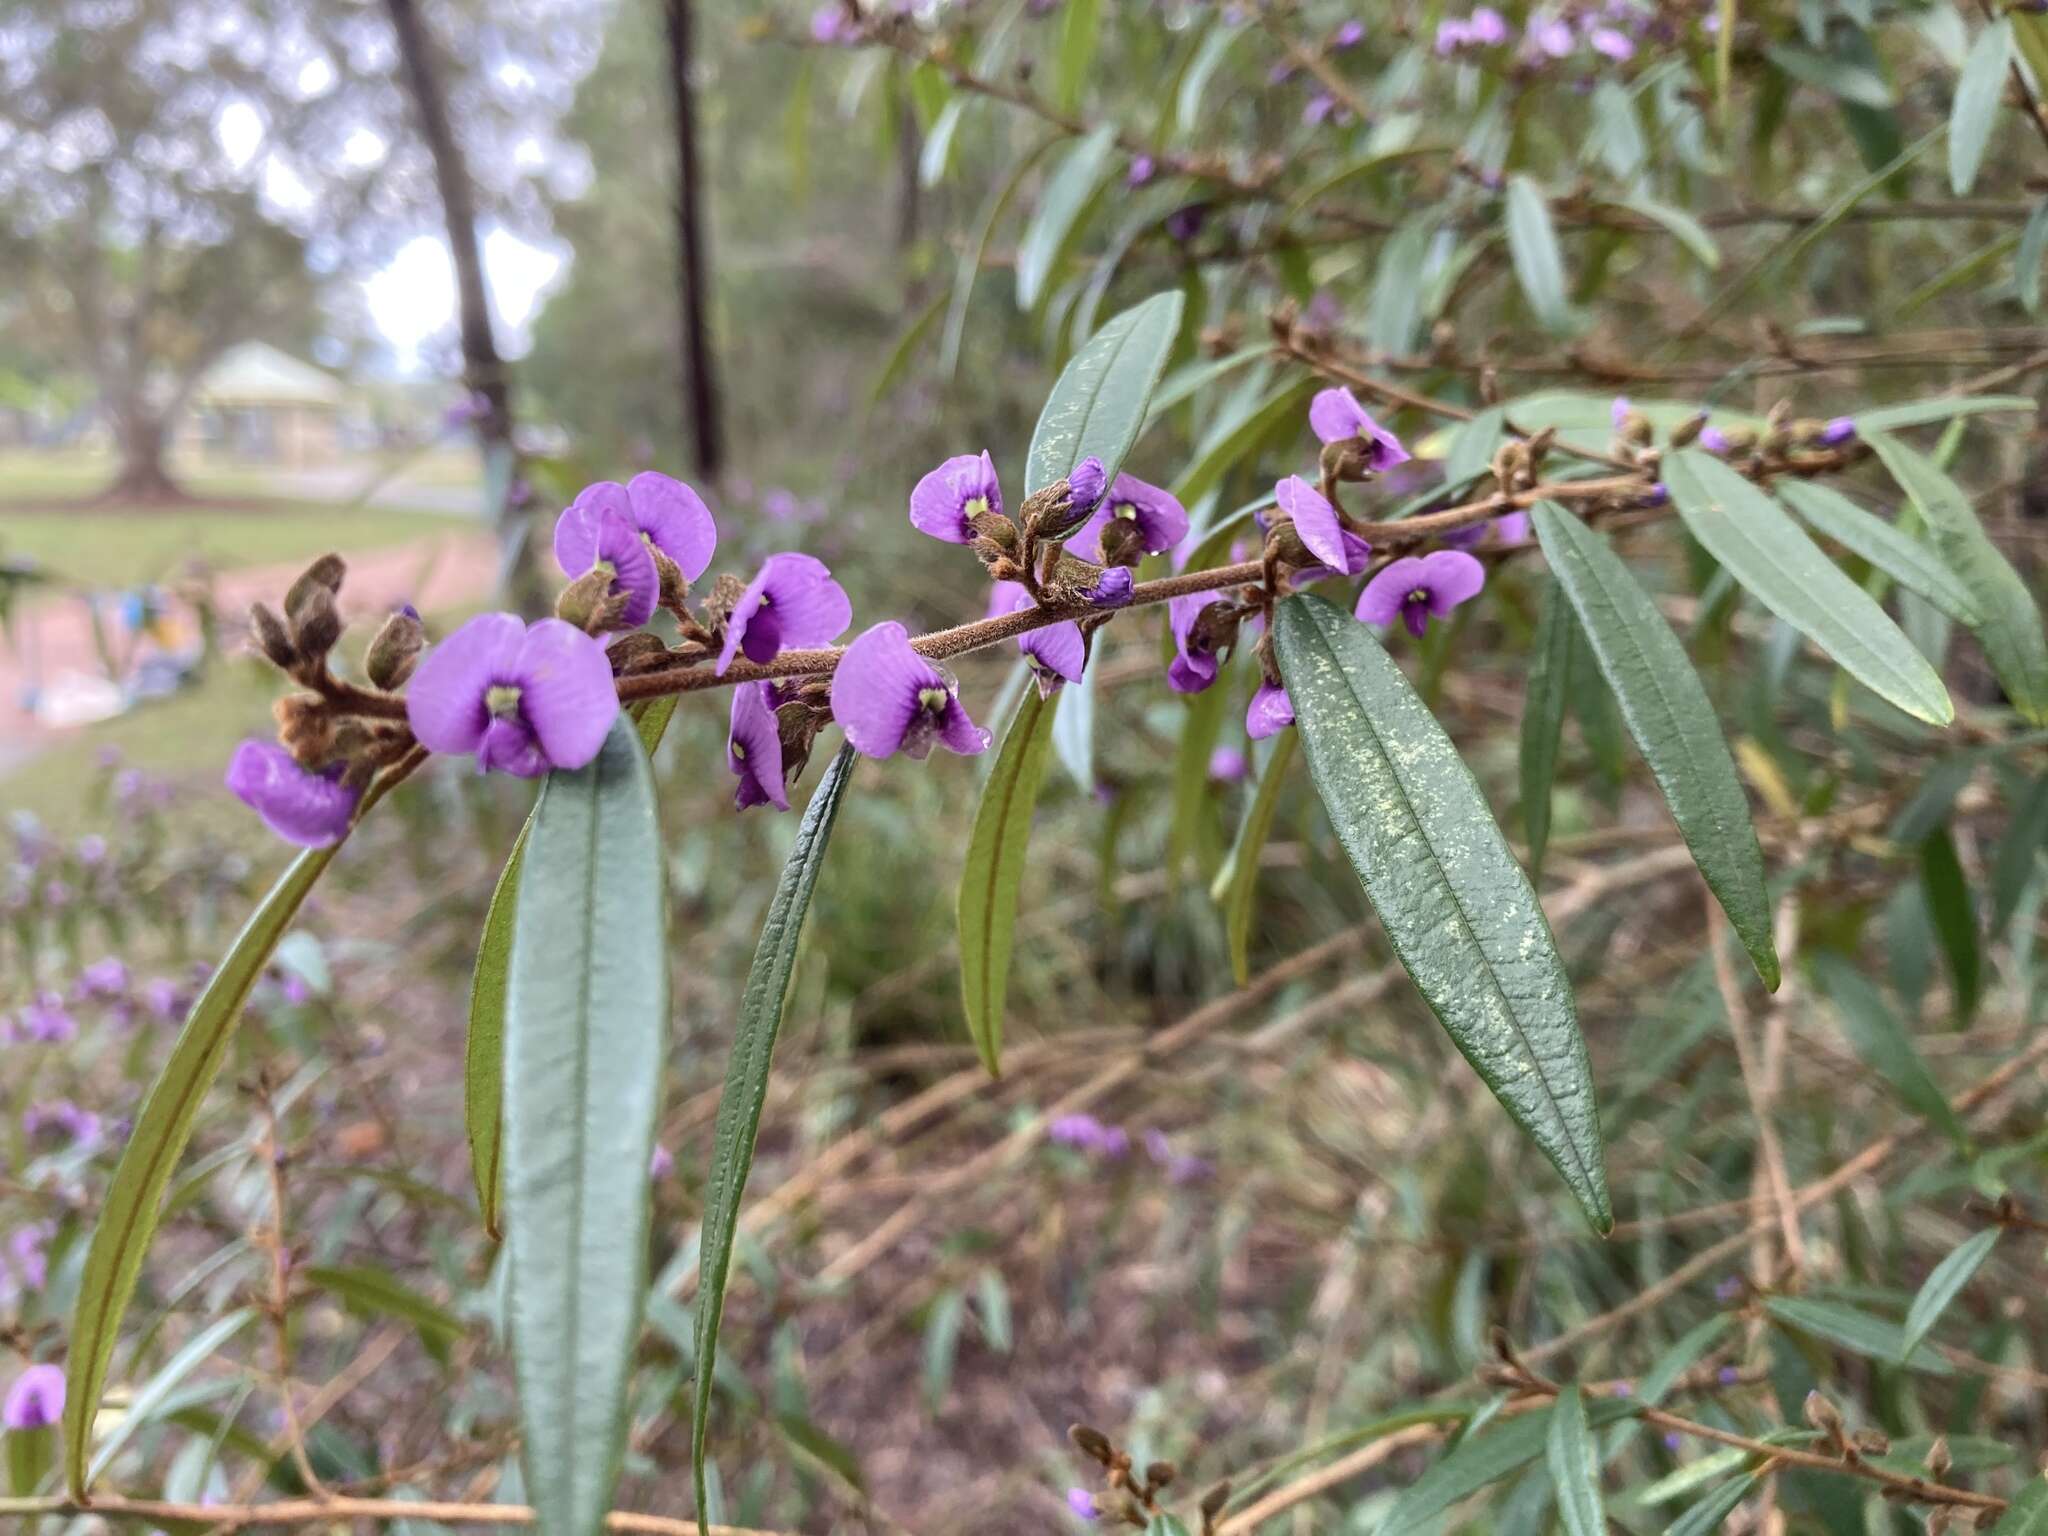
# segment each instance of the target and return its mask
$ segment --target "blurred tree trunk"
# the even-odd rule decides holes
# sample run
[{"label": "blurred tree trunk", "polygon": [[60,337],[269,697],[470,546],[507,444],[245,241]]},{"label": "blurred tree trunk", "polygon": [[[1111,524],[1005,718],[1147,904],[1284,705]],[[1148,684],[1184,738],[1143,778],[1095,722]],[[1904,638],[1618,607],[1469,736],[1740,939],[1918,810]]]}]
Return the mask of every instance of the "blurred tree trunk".
[{"label": "blurred tree trunk", "polygon": [[682,377],[684,414],[690,428],[693,469],[714,482],[723,470],[721,415],[707,311],[709,292],[709,267],[692,69],[693,23],[690,0],[665,0],[669,74],[677,152],[676,222]]},{"label": "blurred tree trunk", "polygon": [[495,341],[481,259],[473,185],[449,119],[439,63],[414,0],[386,0],[417,121],[433,162],[457,282],[460,338],[466,386],[483,407],[473,422],[484,456],[486,493],[496,499],[489,511],[496,525],[501,555],[501,582],[507,599],[529,616],[544,609],[544,597],[525,552],[527,519],[513,490],[516,480],[507,373]]}]

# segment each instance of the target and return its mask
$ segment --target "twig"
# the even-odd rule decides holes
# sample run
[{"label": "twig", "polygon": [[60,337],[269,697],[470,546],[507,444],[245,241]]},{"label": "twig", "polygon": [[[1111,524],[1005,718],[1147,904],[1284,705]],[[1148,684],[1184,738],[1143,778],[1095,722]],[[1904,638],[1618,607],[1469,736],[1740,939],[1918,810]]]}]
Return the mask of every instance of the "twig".
[{"label": "twig", "polygon": [[[0,1498],[0,1519],[90,1515],[112,1521],[209,1526],[224,1531],[303,1525],[332,1525],[351,1520],[378,1522],[423,1521],[465,1525],[532,1526],[537,1522],[533,1508],[521,1505],[350,1498],[283,1500],[265,1504],[211,1505],[101,1496],[84,1503],[67,1497]],[[649,1536],[700,1536],[697,1520],[614,1510],[605,1517],[605,1530]],[[715,1524],[706,1527],[712,1536],[784,1536],[778,1532]]]},{"label": "twig", "polygon": [[[1770,1207],[1775,1213],[1789,1264],[1796,1275],[1805,1271],[1805,1251],[1782,1149],[1774,1126],[1772,1098],[1751,1035],[1751,1020],[1730,952],[1728,923],[1716,903],[1708,901],[1709,946],[1712,951],[1714,970],[1757,1136],[1760,1168],[1756,1184],[1759,1194],[1768,1192]],[[1759,1235],[1760,1245],[1752,1276],[1759,1286],[1770,1284],[1773,1273]]]}]

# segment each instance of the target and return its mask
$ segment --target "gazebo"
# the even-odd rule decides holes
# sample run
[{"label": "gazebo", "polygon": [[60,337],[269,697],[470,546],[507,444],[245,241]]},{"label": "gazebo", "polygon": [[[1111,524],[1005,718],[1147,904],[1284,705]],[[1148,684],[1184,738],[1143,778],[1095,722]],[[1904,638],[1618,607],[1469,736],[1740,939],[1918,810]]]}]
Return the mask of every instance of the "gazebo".
[{"label": "gazebo", "polygon": [[350,403],[349,389],[339,379],[264,342],[248,342],[230,349],[205,374],[195,388],[185,434],[193,450],[202,458],[224,457],[297,469],[326,466],[341,458],[341,420]]}]

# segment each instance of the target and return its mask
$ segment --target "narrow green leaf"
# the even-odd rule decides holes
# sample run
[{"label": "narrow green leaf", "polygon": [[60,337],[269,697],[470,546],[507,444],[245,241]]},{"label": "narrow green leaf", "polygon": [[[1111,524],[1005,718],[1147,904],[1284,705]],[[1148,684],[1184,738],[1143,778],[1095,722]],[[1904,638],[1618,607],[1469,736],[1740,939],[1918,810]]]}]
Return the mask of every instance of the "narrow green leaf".
[{"label": "narrow green leaf", "polygon": [[[106,1194],[84,1263],[71,1332],[63,1423],[67,1484],[73,1497],[84,1498],[88,1487],[86,1448],[120,1328],[158,1222],[165,1189],[187,1143],[207,1091],[218,1072],[246,1000],[304,900],[343,844],[300,852],[248,918],[192,1008],[164,1066],[143,1102]],[[385,792],[382,780],[365,795],[357,813],[358,822]]]},{"label": "narrow green leaf", "polygon": [[1681,244],[1704,267],[1711,271],[1719,268],[1721,261],[1718,246],[1710,232],[1691,215],[1674,206],[1646,198],[1623,199],[1619,205],[1656,223]]},{"label": "narrow green leaf", "polygon": [[1176,748],[1164,872],[1170,886],[1177,886],[1184,863],[1197,848],[1205,819],[1210,815],[1211,798],[1209,763],[1228,714],[1228,691],[1220,682],[1187,700]]},{"label": "narrow green leaf", "polygon": [[2004,1514],[1999,1519],[1997,1530],[2000,1536],[2048,1536],[2048,1476],[2036,1475],[2027,1479],[2013,1498]]},{"label": "narrow green leaf", "polygon": [[1068,0],[1063,9],[1057,75],[1056,98],[1063,112],[1072,113],[1079,106],[1091,64],[1096,54],[1100,19],[1100,0]]},{"label": "narrow green leaf", "polygon": [[1202,104],[1208,85],[1227,53],[1246,29],[1242,26],[1216,25],[1203,39],[1188,69],[1182,77],[1175,99],[1175,130],[1177,136],[1186,136],[1202,119]]},{"label": "narrow green leaf", "polygon": [[952,382],[962,348],[972,292],[996,232],[1010,205],[1037,161],[1063,138],[1058,133],[1049,133],[1023,154],[984,202],[973,236],[962,249],[956,268],[941,339],[939,383]]},{"label": "narrow green leaf", "polygon": [[[1418,1536],[1437,1529],[1440,1516],[1463,1500],[1503,1479],[1544,1454],[1550,1435],[1553,1409],[1547,1408],[1468,1434],[1422,1473],[1401,1495],[1374,1536]],[[1587,1407],[1588,1426],[1596,1428],[1634,1413],[1634,1406],[1626,1401],[1603,1399]]]},{"label": "narrow green leaf", "polygon": [[1889,1006],[1878,988],[1855,966],[1841,956],[1823,950],[1813,955],[1811,964],[1822,993],[1833,1006],[1852,1050],[1891,1090],[1903,1105],[1920,1115],[1960,1145],[1967,1143],[1967,1132],[1927,1068],[1904,1024]]},{"label": "narrow green leaf", "polygon": [[1895,1324],[1842,1303],[1794,1296],[1773,1296],[1765,1299],[1766,1310],[1782,1324],[1883,1364],[1895,1365],[1903,1361],[1906,1368],[1944,1377],[1954,1373],[1948,1362],[1923,1344],[1910,1351],[1902,1349],[1903,1331]]},{"label": "narrow green leaf", "polygon": [[1634,1494],[1634,1501],[1646,1507],[1677,1501],[1739,1469],[1752,1453],[1741,1448],[1729,1448],[1708,1454],[1686,1463]]},{"label": "narrow green leaf", "polygon": [[1670,626],[1602,537],[1550,503],[1540,503],[1532,512],[1538,536],[1597,662],[1698,866],[1767,985],[1775,991],[1780,977],[1761,856],[1742,786],[1711,702]]},{"label": "narrow green leaf", "polygon": [[1827,92],[1846,102],[1875,109],[1886,109],[1894,104],[1893,91],[1881,76],[1845,58],[1818,54],[1796,46],[1767,44],[1764,51],[1772,64],[1794,79]]},{"label": "narrow green leaf", "polygon": [[502,1150],[503,1038],[507,983],[521,866],[532,823],[531,813],[514,842],[494,889],[480,933],[470,995],[465,1052],[465,1122],[474,1184],[485,1229],[495,1239],[502,1237]]},{"label": "narrow green leaf", "polygon": [[1597,156],[1621,184],[1633,183],[1643,168],[1647,155],[1647,142],[1638,118],[1633,93],[1614,79],[1603,80],[1594,88],[1591,99],[1593,130],[1580,152],[1582,160]]},{"label": "narrow green leaf", "polygon": [[1982,958],[1973,897],[1950,831],[1944,826],[1920,843],[1921,882],[1930,917],[1950,975],[1958,1023],[1966,1023],[1975,1013],[1982,991]]},{"label": "narrow green leaf", "polygon": [[966,1311],[965,1296],[956,1289],[947,1289],[934,1300],[926,1321],[923,1344],[923,1385],[926,1406],[934,1412],[941,1406],[950,1388],[957,1359],[959,1338]]},{"label": "narrow green leaf", "polygon": [[2001,1234],[2001,1229],[1994,1226],[1972,1236],[1950,1253],[1931,1271],[1909,1307],[1904,1325],[1899,1357],[1902,1362],[1911,1355],[1990,1256]]},{"label": "narrow green leaf", "polygon": [[1506,406],[1496,405],[1485,408],[1457,427],[1446,452],[1444,463],[1444,479],[1446,487],[1459,485],[1489,470],[1506,434]]},{"label": "narrow green leaf", "polygon": [[1098,667],[1087,665],[1079,682],[1063,683],[1054,697],[1052,736],[1054,750],[1064,768],[1084,795],[1093,796],[1096,786],[1094,767],[1095,722]]},{"label": "narrow green leaf", "polygon": [[1111,318],[1084,344],[1064,368],[1038,417],[1027,456],[1025,490],[1027,496],[1067,476],[1084,458],[1097,457],[1112,482],[1147,419],[1148,406],[1179,331],[1184,301],[1178,290],[1153,296]]},{"label": "narrow green leaf", "polygon": [[1152,395],[1148,406],[1146,426],[1211,385],[1251,364],[1269,358],[1271,349],[1267,343],[1244,348],[1219,358],[1205,359],[1188,364],[1162,380]]},{"label": "narrow green leaf", "polygon": [[974,819],[956,904],[963,1003],[967,1028],[984,1065],[992,1075],[999,1073],[1003,1018],[1016,914],[1033,814],[1050,752],[1052,710],[1034,688],[1028,688],[997,752]]},{"label": "narrow green leaf", "polygon": [[1593,1439],[1587,1425],[1584,1398],[1576,1383],[1566,1388],[1553,1407],[1546,1449],[1546,1459],[1565,1536],[1605,1536],[1606,1525],[1600,1486],[1600,1470]]},{"label": "narrow green leaf", "polygon": [[1993,935],[2002,934],[2014,916],[2036,868],[2043,847],[2048,845],[2048,772],[2036,779],[2017,805],[1999,845],[1992,873],[1992,908],[1990,929]]},{"label": "narrow green leaf", "polygon": [[652,773],[633,723],[621,717],[594,761],[577,771],[552,773],[542,788],[524,851],[508,972],[504,1041],[503,1178],[508,1245],[506,1298],[522,1424],[522,1460],[528,1492],[541,1524],[556,1536],[595,1536],[610,1505],[627,1431],[626,1389],[642,1310],[650,1204],[647,1168],[654,1141],[668,1022],[664,876]]},{"label": "narrow green leaf", "polygon": [[1304,595],[1286,599],[1275,616],[1277,655],[1295,709],[1312,780],[1397,955],[1461,1052],[1555,1166],[1597,1229],[1612,1224],[1591,1074],[1566,972],[1534,893],[1499,832],[1476,782],[1444,731],[1368,628],[1319,597]]},{"label": "narrow green leaf", "polygon": [[1542,596],[1537,629],[1530,656],[1520,730],[1519,769],[1521,807],[1533,876],[1540,873],[1550,828],[1552,788],[1568,697],[1573,655],[1582,643],[1566,598],[1554,578],[1547,582]]},{"label": "narrow green leaf", "polygon": [[1952,618],[1967,625],[1978,622],[1981,615],[1969,590],[1930,548],[1883,519],[1863,509],[1834,488],[1812,481],[1787,478],[1776,487],[1781,498],[1812,527],[1850,550],[1903,587],[1922,596]]},{"label": "narrow green leaf", "polygon": [[1787,623],[1810,638],[1861,683],[1908,714],[1937,726],[1953,721],[1953,707],[1937,673],[1871,597],[1836,566],[1765,492],[1717,458],[1690,448],[1666,456],[1661,473],[1680,516],[1696,539],[1735,579]]},{"label": "narrow green leaf", "polygon": [[951,162],[952,149],[970,97],[956,95],[946,103],[926,135],[920,152],[918,172],[919,184],[926,188],[934,187],[944,180]]},{"label": "narrow green leaf", "polygon": [[1193,505],[1215,488],[1230,470],[1253,455],[1268,437],[1286,430],[1298,421],[1301,408],[1313,387],[1313,380],[1294,379],[1277,387],[1263,402],[1242,414],[1216,423],[1197,446],[1187,466],[1171,488],[1173,495],[1185,505]]},{"label": "narrow green leaf", "polygon": [[1506,192],[1504,222],[1511,261],[1519,284],[1538,321],[1548,330],[1562,334],[1573,329],[1573,318],[1568,304],[1562,256],[1548,203],[1538,182],[1519,172],[1509,177]]},{"label": "narrow green leaf", "polygon": [[750,1171],[772,1063],[803,926],[838,811],[858,758],[851,746],[842,746],[826,769],[803,814],[771,902],[744,989],[714,1132],[714,1146],[699,1246],[699,1289],[695,1315],[696,1374],[692,1431],[692,1461],[700,1523],[709,1505],[705,1454],[719,1330],[741,1203]]},{"label": "narrow green leaf", "polygon": [[1969,590],[1984,619],[1973,629],[2018,713],[2031,724],[2048,724],[2048,638],[2044,638],[2041,613],[2027,585],[1985,533],[1964,491],[1929,459],[1895,439],[1879,434],[1866,438],[1925,520],[1938,552]]},{"label": "narrow green leaf", "polygon": [[2031,413],[2035,407],[2030,397],[2013,395],[1943,396],[1858,413],[1855,419],[1860,433],[1892,432],[1905,427],[1952,421],[1959,418],[1983,414]]},{"label": "narrow green leaf", "polygon": [[1709,1536],[1720,1529],[1727,1518],[1750,1493],[1757,1483],[1757,1474],[1750,1473],[1730,1480],[1722,1485],[1666,1528],[1665,1536]]},{"label": "narrow green leaf", "polygon": [[1949,118],[1948,161],[1951,189],[1957,197],[1966,196],[1973,188],[1999,112],[2002,108],[2012,52],[2012,28],[2002,18],[1985,27],[1972,46],[1961,71]]},{"label": "narrow green leaf", "polygon": [[25,1499],[37,1495],[44,1478],[56,1464],[59,1437],[56,1429],[46,1426],[31,1430],[9,1430],[0,1440],[4,1440],[7,1456],[8,1485],[13,1495]]},{"label": "narrow green leaf", "polygon": [[384,1271],[366,1266],[309,1266],[297,1272],[305,1282],[340,1297],[350,1308],[394,1317],[411,1325],[425,1348],[436,1359],[445,1363],[450,1346],[463,1336],[467,1327],[461,1319]]},{"label": "narrow green leaf", "polygon": [[1249,942],[1262,853],[1269,838],[1283,782],[1294,755],[1298,732],[1284,730],[1276,741],[1252,801],[1248,807],[1229,856],[1211,891],[1223,906],[1232,971],[1237,984],[1242,987],[1249,977]]},{"label": "narrow green leaf", "polygon": [[1103,182],[1116,141],[1114,126],[1105,124],[1071,146],[1047,179],[1039,204],[1018,245],[1015,272],[1016,299],[1019,309],[1027,312],[1036,309],[1083,213]]},{"label": "narrow green leaf", "polygon": [[2014,278],[2017,297],[2028,315],[2038,315],[2041,303],[2041,279],[2044,256],[2048,256],[2048,198],[2044,198],[2035,208],[2025,224],[2015,253]]},{"label": "narrow green leaf", "polygon": [[185,1343],[133,1396],[110,1432],[94,1451],[86,1477],[88,1485],[99,1479],[135,1432],[156,1419],[175,1391],[195,1369],[212,1358],[258,1315],[254,1308],[243,1307],[224,1315]]},{"label": "narrow green leaf", "polygon": [[1428,249],[1441,220],[1433,211],[1407,219],[1383,241],[1366,310],[1366,336],[1376,350],[1396,357],[1412,354],[1418,341],[1422,314],[1422,293]]}]

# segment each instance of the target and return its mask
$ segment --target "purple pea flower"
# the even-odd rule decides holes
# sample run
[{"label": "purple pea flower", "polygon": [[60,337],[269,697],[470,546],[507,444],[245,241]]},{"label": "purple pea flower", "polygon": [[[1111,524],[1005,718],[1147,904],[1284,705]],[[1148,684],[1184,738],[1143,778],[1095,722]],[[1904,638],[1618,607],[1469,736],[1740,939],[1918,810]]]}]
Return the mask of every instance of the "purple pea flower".
[{"label": "purple pea flower", "polygon": [[1134,595],[1135,579],[1130,567],[1113,566],[1104,569],[1093,585],[1082,594],[1085,600],[1094,606],[1112,608],[1128,605]]},{"label": "purple pea flower", "polygon": [[44,1363],[29,1366],[12,1384],[0,1409],[0,1424],[10,1431],[31,1431],[50,1427],[61,1421],[65,1400],[65,1376],[61,1368],[52,1364]]},{"label": "purple pea flower", "polygon": [[1120,1128],[1107,1125],[1090,1114],[1078,1113],[1056,1117],[1047,1126],[1047,1138],[1056,1144],[1069,1146],[1095,1156],[1117,1161],[1127,1155],[1130,1149],[1129,1135]]},{"label": "purple pea flower", "polygon": [[1723,1387],[1735,1385],[1740,1379],[1740,1373],[1736,1367],[1731,1365],[1723,1365],[1716,1371],[1716,1382]]},{"label": "purple pea flower", "polygon": [[1382,472],[1410,460],[1411,456],[1396,435],[1380,426],[1362,406],[1349,388],[1335,387],[1318,392],[1311,402],[1309,418],[1312,429],[1323,443],[1336,443],[1362,437],[1366,445],[1366,467],[1375,472]]},{"label": "purple pea flower", "polygon": [[946,542],[966,545],[975,537],[971,519],[987,511],[1001,516],[1004,510],[999,480],[990,454],[985,450],[978,455],[967,454],[951,457],[922,477],[912,491],[909,502],[909,519],[918,530]]},{"label": "purple pea flower", "polygon": [[1132,157],[1127,170],[1125,179],[1127,187],[1136,188],[1141,187],[1153,180],[1157,173],[1157,164],[1155,158],[1148,154],[1139,154]]},{"label": "purple pea flower", "polygon": [[75,1146],[90,1145],[98,1140],[101,1129],[100,1117],[65,1098],[29,1106],[23,1113],[23,1132],[32,1143],[56,1140]]},{"label": "purple pea flower", "polygon": [[44,1043],[65,1043],[77,1037],[77,1022],[66,1009],[58,993],[45,991],[23,1008],[19,1025],[22,1037],[30,1041]]},{"label": "purple pea flower", "polygon": [[1099,1518],[1100,1512],[1095,1498],[1088,1490],[1078,1487],[1070,1487],[1066,1495],[1066,1504],[1071,1514],[1084,1521],[1093,1521]]},{"label": "purple pea flower", "polygon": [[544,619],[530,626],[508,612],[478,615],[425,654],[406,694],[407,715],[416,738],[432,752],[475,753],[480,771],[500,770],[523,778],[537,777],[553,768],[580,769],[596,756],[620,710],[605,649],[592,637],[562,620]]},{"label": "purple pea flower", "polygon": [[1506,42],[1509,35],[1508,25],[1502,14],[1492,7],[1482,5],[1474,10],[1469,20],[1469,38],[1472,43],[1479,46],[1497,46]]},{"label": "purple pea flower", "polygon": [[332,845],[347,833],[361,792],[340,782],[338,768],[316,774],[301,767],[286,749],[273,742],[242,741],[233,754],[224,781],[227,788],[257,813],[271,832],[298,846],[313,848]]},{"label": "purple pea flower", "polygon": [[790,808],[786,792],[782,750],[773,686],[765,680],[737,685],[732,694],[727,759],[728,769],[736,776],[735,807],[742,810],[765,803],[785,812]]},{"label": "purple pea flower", "polygon": [[1245,722],[1247,734],[1252,740],[1263,740],[1294,724],[1295,716],[1291,700],[1284,686],[1262,680],[1248,706]]},{"label": "purple pea flower", "polygon": [[849,17],[843,4],[836,0],[829,0],[814,11],[810,24],[810,32],[814,42],[824,45],[846,45],[859,41],[860,29]]},{"label": "purple pea flower", "polygon": [[1485,583],[1485,569],[1475,557],[1456,550],[1439,550],[1422,557],[1403,557],[1390,562],[1367,583],[1355,607],[1355,616],[1364,623],[1389,626],[1399,617],[1414,637],[1423,636],[1429,617],[1443,618],[1459,604],[1480,593]]},{"label": "purple pea flower", "polygon": [[850,600],[822,561],[806,554],[786,552],[770,555],[737,602],[728,620],[717,673],[724,676],[737,650],[756,663],[766,663],[786,647],[827,645],[849,626],[852,616]]},{"label": "purple pea flower", "polygon": [[310,1001],[313,995],[311,988],[303,977],[291,971],[283,971],[277,978],[280,995],[286,1004],[292,1006],[301,1006]]},{"label": "purple pea flower", "polygon": [[1330,47],[1332,51],[1344,51],[1357,46],[1363,41],[1366,35],[1365,25],[1356,19],[1341,23],[1331,38]]},{"label": "purple pea flower", "polygon": [[687,581],[695,582],[709,566],[717,543],[716,524],[708,507],[691,487],[657,471],[643,471],[626,484],[599,481],[582,490],[556,525],[554,547],[559,565],[570,576],[584,575],[601,556],[600,543],[604,511],[619,516],[650,546],[672,560]]},{"label": "purple pea flower", "polygon": [[1208,764],[1208,776],[1212,781],[1224,783],[1240,781],[1247,775],[1249,765],[1245,753],[1239,748],[1228,745],[1220,745],[1213,750]]},{"label": "purple pea flower", "polygon": [[1363,570],[1370,556],[1369,543],[1343,526],[1335,507],[1314,487],[1297,475],[1276,483],[1275,498],[1278,510],[1290,519],[1303,546],[1332,573],[1354,576]]},{"label": "purple pea flower", "polygon": [[1168,683],[1174,691],[1189,694],[1202,692],[1214,683],[1218,674],[1219,661],[1198,624],[1205,609],[1223,600],[1217,592],[1200,592],[1170,599],[1168,605],[1169,628],[1175,643],[1176,655],[1168,667]]},{"label": "purple pea flower", "polygon": [[8,1239],[7,1250],[12,1267],[23,1288],[30,1291],[39,1291],[46,1285],[48,1277],[47,1245],[56,1234],[55,1222],[44,1221],[29,1224],[15,1231]]},{"label": "purple pea flower", "polygon": [[847,647],[832,678],[831,697],[833,712],[851,744],[863,755],[885,759],[900,750],[918,761],[927,756],[934,741],[959,755],[976,755],[988,749],[991,733],[975,725],[959,702],[955,680],[913,650],[902,624],[887,620],[866,630]]},{"label": "purple pea flower", "polygon": [[184,999],[178,984],[166,978],[154,978],[144,985],[143,998],[146,1008],[161,1022],[177,1022],[184,1010]]},{"label": "purple pea flower", "polygon": [[1320,126],[1334,118],[1340,118],[1337,100],[1328,93],[1320,92],[1311,97],[1304,106],[1301,119],[1308,126]]},{"label": "purple pea flower", "polygon": [[1724,433],[1716,427],[1708,426],[1699,433],[1697,440],[1702,449],[1718,455],[1725,455],[1729,450],[1729,443]]},{"label": "purple pea flower", "polygon": [[1177,547],[1186,537],[1190,528],[1189,516],[1181,502],[1167,490],[1120,472],[1090,519],[1069,545],[1083,559],[1104,564],[1134,562],[1133,548],[1144,555],[1156,555]]},{"label": "purple pea flower", "polygon": [[1459,18],[1446,18],[1438,23],[1434,40],[1434,51],[1440,56],[1448,56],[1474,42],[1470,22]]},{"label": "purple pea flower", "polygon": [[[1048,697],[1064,682],[1080,682],[1086,659],[1085,643],[1078,622],[1068,620],[1017,636],[1017,644],[1033,674],[1042,697]],[[1028,590],[1018,582],[996,582],[992,589],[988,615],[992,618],[1036,606]]]},{"label": "purple pea flower", "polygon": [[89,867],[94,867],[105,861],[109,850],[107,840],[99,834],[87,834],[79,839],[75,847],[75,856],[80,864]]},{"label": "purple pea flower", "polygon": [[1068,507],[1065,527],[1070,528],[1091,517],[1101,504],[1108,486],[1105,470],[1099,456],[1089,455],[1073,468],[1068,477]]},{"label": "purple pea flower", "polygon": [[[636,628],[652,617],[660,596],[660,578],[651,550],[626,516],[606,503],[610,498],[591,494],[601,487],[591,487],[559,516],[555,533],[555,553],[564,573],[575,579],[593,570],[603,570],[612,577],[611,588],[624,595],[625,603],[621,619],[627,628]],[[607,482],[602,485],[623,495],[623,488]]]},{"label": "purple pea flower", "polygon": [[1616,62],[1623,62],[1633,57],[1636,50],[1634,42],[1624,33],[1614,28],[1601,26],[1591,29],[1587,35],[1587,40],[1594,51]]},{"label": "purple pea flower", "polygon": [[1854,439],[1857,435],[1857,427],[1853,418],[1844,416],[1832,418],[1826,423],[1820,435],[1820,441],[1824,446],[1834,447]]},{"label": "purple pea flower", "polygon": [[1209,206],[1204,203],[1189,203],[1168,214],[1164,222],[1164,227],[1169,237],[1183,246],[1193,241],[1200,233],[1206,222]]},{"label": "purple pea flower", "polygon": [[1612,427],[1618,431],[1624,427],[1633,409],[1629,396],[1615,396],[1610,407],[1610,419]]},{"label": "purple pea flower", "polygon": [[658,1181],[666,1178],[673,1173],[675,1165],[673,1155],[667,1147],[657,1143],[650,1154],[648,1172],[651,1181]]},{"label": "purple pea flower", "polygon": [[82,969],[74,983],[74,994],[79,998],[117,998],[125,994],[128,988],[129,976],[126,966],[118,957],[108,956]]}]

